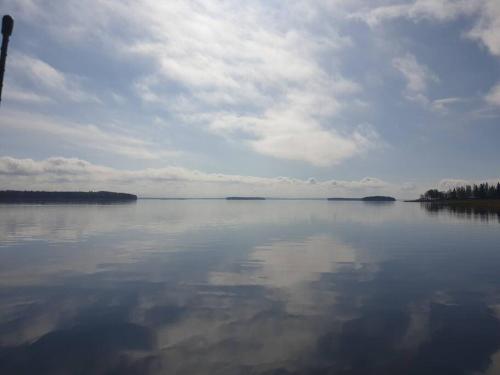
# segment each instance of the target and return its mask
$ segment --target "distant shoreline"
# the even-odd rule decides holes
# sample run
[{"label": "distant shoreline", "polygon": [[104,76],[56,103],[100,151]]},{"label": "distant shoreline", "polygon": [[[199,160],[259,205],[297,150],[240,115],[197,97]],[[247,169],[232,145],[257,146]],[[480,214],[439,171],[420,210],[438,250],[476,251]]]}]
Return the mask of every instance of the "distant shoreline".
[{"label": "distant shoreline", "polygon": [[308,197],[304,198],[296,197],[269,197],[235,196],[230,196],[226,197],[138,197],[139,200],[266,200],[289,201],[381,201],[392,202],[398,199],[388,196],[371,196],[359,198],[341,198],[343,197],[323,198],[314,197],[312,198]]},{"label": "distant shoreline", "polygon": [[362,198],[337,198],[333,197],[335,198],[327,198],[328,201],[362,201]]},{"label": "distant shoreline", "polygon": [[137,196],[132,194],[103,191],[92,192],[64,191],[26,191],[6,190],[4,191],[0,191],[0,203],[9,204],[24,204],[28,203],[35,204],[58,203],[96,203],[100,204],[126,202],[134,202],[137,200]]},{"label": "distant shoreline", "polygon": [[227,200],[266,200],[266,198],[262,197],[253,197],[235,196],[230,196],[225,198]]},{"label": "distant shoreline", "polygon": [[326,198],[304,198],[294,197],[290,198],[286,197],[260,197],[230,196],[228,197],[138,197],[139,200],[173,200],[171,201],[180,200],[258,200],[281,201],[347,201],[384,202],[393,202],[398,199],[392,197],[386,196],[374,196],[358,198],[344,198],[340,197]]},{"label": "distant shoreline", "polygon": [[387,196],[366,196],[368,197],[358,198],[328,198],[328,201],[355,201],[374,202],[393,202],[397,200],[393,197]]}]

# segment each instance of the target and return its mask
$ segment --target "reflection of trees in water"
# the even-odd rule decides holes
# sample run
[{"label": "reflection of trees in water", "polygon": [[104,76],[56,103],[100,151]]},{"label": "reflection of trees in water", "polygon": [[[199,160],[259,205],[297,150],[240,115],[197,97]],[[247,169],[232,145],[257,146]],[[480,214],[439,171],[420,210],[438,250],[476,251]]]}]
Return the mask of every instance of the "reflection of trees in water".
[{"label": "reflection of trees in water", "polygon": [[444,212],[457,217],[465,219],[485,221],[496,220],[500,223],[500,205],[490,205],[486,202],[443,203],[439,202],[428,202],[422,203],[422,207],[430,214],[437,214],[440,212]]}]

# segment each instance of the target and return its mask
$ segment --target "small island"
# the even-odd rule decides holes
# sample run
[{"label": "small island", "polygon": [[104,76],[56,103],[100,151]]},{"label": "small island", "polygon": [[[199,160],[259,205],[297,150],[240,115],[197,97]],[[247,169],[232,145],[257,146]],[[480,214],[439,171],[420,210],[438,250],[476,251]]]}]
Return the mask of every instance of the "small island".
[{"label": "small island", "polygon": [[232,196],[224,198],[227,200],[264,200],[267,198],[261,197],[245,197],[233,196]]},{"label": "small island", "polygon": [[358,198],[328,198],[328,201],[356,201],[375,202],[393,202],[397,200],[393,197],[387,196],[366,196],[368,197]]},{"label": "small island", "polygon": [[362,198],[362,201],[379,202],[393,202],[397,200],[393,197],[387,196],[370,196]]},{"label": "small island", "polygon": [[23,203],[41,204],[50,203],[100,203],[98,204],[110,203],[129,202],[137,200],[137,196],[132,194],[103,191],[94,192],[94,191],[85,192],[73,191],[26,191],[7,190],[3,191],[0,191],[0,203],[16,204]]}]

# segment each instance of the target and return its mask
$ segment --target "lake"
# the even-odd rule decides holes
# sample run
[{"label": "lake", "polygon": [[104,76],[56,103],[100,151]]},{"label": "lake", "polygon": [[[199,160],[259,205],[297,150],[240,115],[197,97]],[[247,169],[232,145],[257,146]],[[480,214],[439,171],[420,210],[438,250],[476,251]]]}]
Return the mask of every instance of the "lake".
[{"label": "lake", "polygon": [[0,205],[0,374],[340,374],[345,375],[364,374],[500,374],[500,214],[424,206],[417,203],[381,203],[310,201],[140,200],[136,203],[116,205]]}]

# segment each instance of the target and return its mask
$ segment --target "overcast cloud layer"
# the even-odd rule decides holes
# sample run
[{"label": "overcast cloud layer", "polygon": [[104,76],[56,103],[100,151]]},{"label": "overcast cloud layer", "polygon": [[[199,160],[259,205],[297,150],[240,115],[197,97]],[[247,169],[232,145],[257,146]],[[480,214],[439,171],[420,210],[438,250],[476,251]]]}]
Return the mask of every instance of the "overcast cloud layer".
[{"label": "overcast cloud layer", "polygon": [[265,1],[120,1],[116,0],[58,1],[0,0],[1,9],[15,18],[0,117],[0,182],[3,188],[71,188],[129,190],[144,195],[167,196],[216,196],[257,193],[266,195],[307,196],[356,195],[368,193],[389,193],[411,198],[442,180],[490,180],[499,175],[498,118],[500,111],[500,3],[495,0],[460,1],[446,0],[389,1],[334,0],[273,2]]}]

